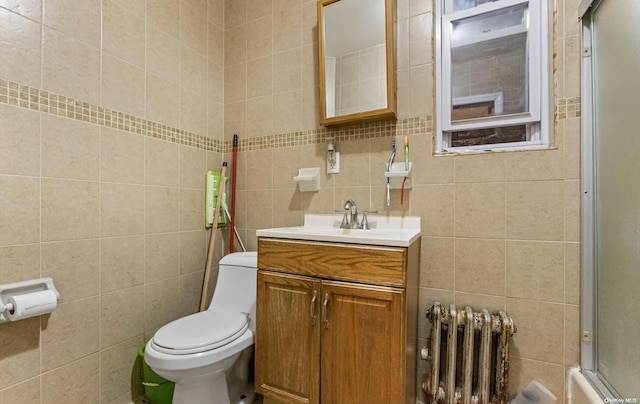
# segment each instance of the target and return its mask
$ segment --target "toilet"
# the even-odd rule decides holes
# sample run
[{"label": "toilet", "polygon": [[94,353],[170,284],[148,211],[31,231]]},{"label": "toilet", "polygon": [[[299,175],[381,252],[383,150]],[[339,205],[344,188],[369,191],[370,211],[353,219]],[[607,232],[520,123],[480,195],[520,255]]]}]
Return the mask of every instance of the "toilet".
[{"label": "toilet", "polygon": [[175,382],[173,404],[251,404],[255,396],[253,386],[249,381],[249,366],[253,351],[255,324],[257,264],[257,252],[231,253],[230,254],[222,258],[219,264],[218,277],[212,300],[207,310],[178,319],[160,328],[146,345],[144,356],[145,362],[158,374],[168,380]]}]

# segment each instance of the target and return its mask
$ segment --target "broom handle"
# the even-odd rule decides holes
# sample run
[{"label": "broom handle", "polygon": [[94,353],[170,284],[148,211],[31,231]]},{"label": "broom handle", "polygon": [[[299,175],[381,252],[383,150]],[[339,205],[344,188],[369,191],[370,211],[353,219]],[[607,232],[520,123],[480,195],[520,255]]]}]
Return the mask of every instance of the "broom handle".
[{"label": "broom handle", "polygon": [[217,230],[223,189],[226,179],[226,161],[221,170],[220,181],[218,189],[217,197],[213,221],[207,255],[207,259],[204,276],[199,311],[204,311],[206,307],[206,303],[211,269],[214,253],[214,249]]}]

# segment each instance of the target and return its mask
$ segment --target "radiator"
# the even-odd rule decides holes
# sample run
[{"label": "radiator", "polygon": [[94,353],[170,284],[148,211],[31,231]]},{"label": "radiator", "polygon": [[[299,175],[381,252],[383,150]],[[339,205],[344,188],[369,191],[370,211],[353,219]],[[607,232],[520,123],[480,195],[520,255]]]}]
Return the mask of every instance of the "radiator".
[{"label": "radiator", "polygon": [[427,404],[507,404],[509,353],[509,340],[516,330],[512,320],[505,312],[501,311],[493,315],[486,309],[476,313],[468,306],[459,311],[454,304],[444,308],[437,301],[426,313],[431,325],[430,343],[428,348],[423,349],[422,358],[430,361],[429,372],[422,386],[427,398]]}]

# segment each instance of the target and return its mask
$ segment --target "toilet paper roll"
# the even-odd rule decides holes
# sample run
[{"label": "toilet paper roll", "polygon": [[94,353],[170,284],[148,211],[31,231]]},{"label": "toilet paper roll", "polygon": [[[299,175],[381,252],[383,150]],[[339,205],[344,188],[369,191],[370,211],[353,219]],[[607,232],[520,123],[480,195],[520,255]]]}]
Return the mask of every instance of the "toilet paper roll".
[{"label": "toilet paper roll", "polygon": [[8,303],[13,304],[13,310],[8,311],[7,316],[10,321],[15,321],[45,314],[52,312],[57,306],[57,297],[55,292],[50,290],[36,292],[13,296],[8,299]]}]

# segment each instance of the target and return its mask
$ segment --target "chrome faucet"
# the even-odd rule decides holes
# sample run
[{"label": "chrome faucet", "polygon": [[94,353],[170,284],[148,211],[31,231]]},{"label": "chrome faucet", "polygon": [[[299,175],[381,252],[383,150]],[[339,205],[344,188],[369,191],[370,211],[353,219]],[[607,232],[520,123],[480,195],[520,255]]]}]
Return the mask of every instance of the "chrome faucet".
[{"label": "chrome faucet", "polygon": [[358,221],[358,217],[357,204],[352,200],[350,199],[345,202],[344,209],[344,216],[340,228],[347,229],[357,229],[361,227]]}]

